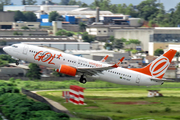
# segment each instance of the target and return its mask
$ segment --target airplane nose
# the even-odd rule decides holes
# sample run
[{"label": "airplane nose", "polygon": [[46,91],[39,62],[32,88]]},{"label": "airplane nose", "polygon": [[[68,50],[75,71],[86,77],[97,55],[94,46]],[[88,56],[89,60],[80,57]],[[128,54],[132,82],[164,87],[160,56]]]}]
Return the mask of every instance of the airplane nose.
[{"label": "airplane nose", "polygon": [[3,51],[7,53],[8,49],[8,47],[3,47]]}]

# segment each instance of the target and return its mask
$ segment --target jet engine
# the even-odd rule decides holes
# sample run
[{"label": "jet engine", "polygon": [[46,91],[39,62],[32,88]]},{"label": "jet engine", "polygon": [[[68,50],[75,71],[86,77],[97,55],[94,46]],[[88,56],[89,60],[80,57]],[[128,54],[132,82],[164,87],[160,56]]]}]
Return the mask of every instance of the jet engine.
[{"label": "jet engine", "polygon": [[70,66],[65,65],[61,65],[59,69],[55,70],[60,73],[61,73],[72,76],[75,76],[77,72],[77,69]]}]

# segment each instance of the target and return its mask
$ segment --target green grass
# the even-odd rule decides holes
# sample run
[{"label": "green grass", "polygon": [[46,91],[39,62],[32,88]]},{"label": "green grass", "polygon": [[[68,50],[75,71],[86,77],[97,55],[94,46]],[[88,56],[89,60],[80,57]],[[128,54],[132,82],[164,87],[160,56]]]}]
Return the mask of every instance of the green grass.
[{"label": "green grass", "polygon": [[[180,83],[174,82],[169,82],[162,84],[164,85],[145,87],[147,86],[131,86],[121,85],[105,82],[104,81],[88,82],[86,84],[82,84],[77,81],[73,80],[67,81],[27,81],[15,80],[11,79],[10,81],[17,85],[18,88],[24,88],[30,90],[42,90],[59,89],[61,90],[43,91],[37,93],[41,95],[51,99],[60,103],[66,107],[73,114],[81,118],[72,118],[72,120],[80,120],[90,118],[94,116],[98,119],[102,119],[105,115],[105,117],[109,116],[114,120],[126,120],[135,119],[140,120],[138,119],[145,120],[149,119],[160,120],[179,120],[180,118],[179,111],[180,113]],[[69,85],[77,85],[85,88],[85,103],[88,105],[74,105],[71,103],[65,103],[65,99],[61,98],[63,90],[69,90]],[[147,98],[147,90],[158,90],[166,97]],[[132,105],[114,104],[114,102],[140,102],[144,101],[150,103],[148,104],[142,104]],[[158,102],[158,104],[150,104],[153,102]]]},{"label": "green grass", "polygon": [[[179,120],[180,118],[180,89],[172,89],[170,90],[165,88],[161,88],[160,94],[161,93],[165,96],[163,97],[158,97],[148,98],[146,89],[137,89],[133,88],[128,90],[129,89],[112,88],[114,89],[86,89],[84,95],[85,93],[85,103],[88,105],[75,105],[71,103],[63,103],[66,101],[62,98],[61,98],[63,90],[51,91],[45,91],[39,92],[37,93],[41,95],[51,99],[60,103],[64,106],[71,112],[74,114],[75,111],[75,115],[84,118],[88,116],[88,117],[95,116],[109,116],[114,120],[123,120],[138,119],[142,118],[141,120],[153,119],[156,120]],[[148,104],[127,105],[119,104],[113,104],[116,102],[147,102]],[[157,104],[151,104],[155,102],[157,102]]]},{"label": "green grass", "polygon": [[75,80],[57,81],[39,81],[41,80],[33,81],[23,81],[16,79],[18,80],[14,80],[14,83],[18,85],[19,88],[22,88],[30,90],[41,90],[58,89],[69,89],[69,86],[72,85],[77,85],[88,89],[91,88],[99,88],[103,90],[105,88],[117,88],[126,90],[133,89],[137,90],[138,89],[143,90],[141,89],[149,90],[156,89],[154,90],[159,90],[165,88],[163,89],[168,89],[179,90],[180,88],[180,83],[174,82],[167,82],[162,85],[150,86],[149,87],[145,86],[134,86],[122,85],[106,82],[102,81],[88,82],[85,84],[80,83],[80,82]]}]

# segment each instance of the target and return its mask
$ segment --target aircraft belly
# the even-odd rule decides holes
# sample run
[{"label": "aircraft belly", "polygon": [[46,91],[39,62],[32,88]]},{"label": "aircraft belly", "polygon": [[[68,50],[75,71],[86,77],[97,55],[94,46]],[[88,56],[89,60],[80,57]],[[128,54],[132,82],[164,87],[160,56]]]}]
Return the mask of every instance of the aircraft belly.
[{"label": "aircraft belly", "polygon": [[112,82],[113,83],[127,85],[132,84],[133,85],[131,81],[123,80],[122,81],[118,75],[112,75],[108,73],[104,74],[106,75],[99,75],[99,79],[102,80],[109,82]]}]

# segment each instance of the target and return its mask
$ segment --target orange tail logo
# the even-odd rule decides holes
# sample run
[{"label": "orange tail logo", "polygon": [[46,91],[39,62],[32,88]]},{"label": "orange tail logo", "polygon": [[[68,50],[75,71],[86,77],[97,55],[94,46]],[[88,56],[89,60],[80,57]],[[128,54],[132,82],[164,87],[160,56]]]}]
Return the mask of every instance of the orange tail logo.
[{"label": "orange tail logo", "polygon": [[159,57],[152,62],[150,64],[143,68],[136,68],[138,69],[134,68],[130,69],[131,70],[143,73],[144,74],[149,75],[153,77],[160,78],[160,79],[163,78],[164,75],[171,62],[171,61],[176,53],[176,50],[171,49],[164,54]]}]

